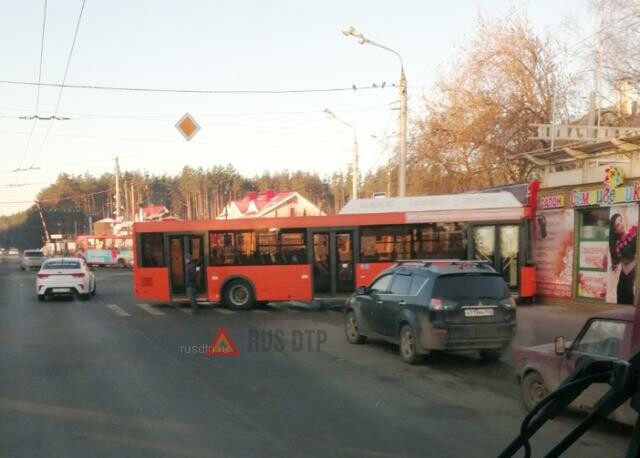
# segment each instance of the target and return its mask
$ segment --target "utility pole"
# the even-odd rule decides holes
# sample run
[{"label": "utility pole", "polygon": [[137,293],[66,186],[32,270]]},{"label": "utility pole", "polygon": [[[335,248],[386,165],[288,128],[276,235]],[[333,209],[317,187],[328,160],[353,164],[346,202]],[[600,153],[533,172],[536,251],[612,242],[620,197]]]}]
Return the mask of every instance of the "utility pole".
[{"label": "utility pole", "polygon": [[351,195],[353,200],[358,198],[358,186],[359,182],[358,175],[358,167],[359,153],[357,137],[358,136],[354,135],[354,150],[353,154],[352,175],[352,191]]},{"label": "utility pole", "polygon": [[132,180],[130,190],[130,196],[131,216],[131,221],[135,221],[136,217],[135,195],[135,193],[134,184]]},{"label": "utility pole", "polygon": [[399,166],[398,189],[398,197],[405,197],[406,191],[406,142],[407,120],[407,83],[403,67],[401,64],[400,91],[399,135]]},{"label": "utility pole", "polygon": [[406,142],[407,120],[407,85],[402,58],[400,54],[393,49],[376,42],[366,37],[352,26],[343,29],[342,33],[346,36],[351,36],[356,38],[359,44],[368,44],[383,49],[396,55],[400,62],[401,66],[401,72],[399,85],[400,93],[399,134],[399,161],[398,184],[398,197],[404,197],[406,193]]},{"label": "utility pole", "polygon": [[338,121],[352,129],[354,138],[353,145],[352,176],[352,186],[351,199],[353,200],[358,198],[358,159],[359,153],[358,149],[357,132],[354,126],[335,114],[333,111],[328,108],[325,108],[324,111],[329,118],[334,119]]},{"label": "utility pole", "polygon": [[44,217],[42,209],[39,201],[35,201],[36,204],[42,224],[47,244],[51,242],[50,236],[47,227]]},{"label": "utility pole", "polygon": [[116,221],[120,221],[121,196],[120,195],[120,174],[118,156],[115,159],[115,170],[116,190],[116,194],[115,198],[116,200],[115,217]]}]

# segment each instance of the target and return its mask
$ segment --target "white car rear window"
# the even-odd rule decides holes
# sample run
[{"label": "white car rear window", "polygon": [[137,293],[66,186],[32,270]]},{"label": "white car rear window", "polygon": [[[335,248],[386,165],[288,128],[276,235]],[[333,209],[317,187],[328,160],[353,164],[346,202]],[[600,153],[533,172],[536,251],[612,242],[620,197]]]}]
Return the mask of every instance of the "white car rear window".
[{"label": "white car rear window", "polygon": [[26,251],[25,254],[26,257],[44,257],[44,253],[40,251]]},{"label": "white car rear window", "polygon": [[80,262],[76,261],[67,261],[63,262],[57,261],[51,261],[45,263],[42,268],[45,269],[80,269]]}]

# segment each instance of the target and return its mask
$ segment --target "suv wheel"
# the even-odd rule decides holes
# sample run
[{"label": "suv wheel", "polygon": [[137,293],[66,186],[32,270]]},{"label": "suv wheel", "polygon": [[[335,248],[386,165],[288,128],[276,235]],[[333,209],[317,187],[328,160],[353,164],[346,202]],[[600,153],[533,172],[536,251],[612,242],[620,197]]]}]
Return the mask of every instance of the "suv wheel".
[{"label": "suv wheel", "polygon": [[500,357],[502,356],[502,352],[501,350],[493,349],[483,349],[478,351],[481,359],[484,361],[491,362],[495,362],[499,361]]},{"label": "suv wheel", "polygon": [[359,329],[355,312],[349,311],[345,317],[345,334],[348,341],[353,344],[360,344],[366,342],[366,337],[359,333]]},{"label": "suv wheel", "polygon": [[412,327],[408,325],[404,325],[401,329],[400,334],[400,338],[399,349],[402,360],[409,364],[415,364],[419,362],[422,357],[417,353],[416,348],[417,341],[416,340],[415,333]]},{"label": "suv wheel", "polygon": [[524,376],[522,383],[522,393],[524,404],[529,411],[544,398],[549,394],[549,390],[541,374],[536,371],[531,371]]}]

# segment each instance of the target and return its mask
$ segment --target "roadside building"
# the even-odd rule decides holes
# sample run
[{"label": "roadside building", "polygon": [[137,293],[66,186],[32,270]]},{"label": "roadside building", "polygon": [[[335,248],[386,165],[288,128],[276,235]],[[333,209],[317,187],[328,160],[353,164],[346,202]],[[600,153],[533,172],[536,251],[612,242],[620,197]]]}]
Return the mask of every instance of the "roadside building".
[{"label": "roadside building", "polygon": [[217,217],[217,219],[229,219],[246,218],[269,217],[312,216],[325,216],[325,213],[318,207],[298,193],[289,191],[277,192],[273,190],[268,190],[264,192],[248,192],[246,196],[242,199],[229,202]]},{"label": "roadside building", "polygon": [[533,155],[529,158],[540,169],[541,183],[537,201],[534,252],[537,274],[537,294],[543,301],[556,300],[573,300],[599,303],[632,304],[637,291],[638,273],[636,266],[638,247],[636,242],[639,219],[640,185],[640,130],[608,128],[611,132],[599,132],[596,137],[601,140],[577,142]]}]

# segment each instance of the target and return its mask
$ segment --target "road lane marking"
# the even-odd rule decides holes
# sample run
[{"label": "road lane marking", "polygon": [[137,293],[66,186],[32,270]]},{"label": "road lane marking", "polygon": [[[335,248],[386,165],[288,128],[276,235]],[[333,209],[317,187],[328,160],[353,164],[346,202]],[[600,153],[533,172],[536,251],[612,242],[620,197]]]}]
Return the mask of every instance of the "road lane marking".
[{"label": "road lane marking", "polygon": [[232,314],[236,314],[236,312],[228,309],[222,308],[215,308],[212,310],[214,310],[219,313],[230,315]]},{"label": "road lane marking", "polygon": [[192,309],[188,308],[180,307],[178,307],[178,311],[179,310],[184,313],[189,315],[193,315],[193,313]]},{"label": "road lane marking", "polygon": [[152,315],[159,316],[164,316],[167,315],[163,312],[156,309],[148,304],[141,303],[137,303],[136,306],[144,310],[150,314]]},{"label": "road lane marking", "polygon": [[266,311],[268,310],[258,309],[253,309],[252,312],[258,314],[268,314],[272,312]]},{"label": "road lane marking", "polygon": [[131,316],[131,315],[117,305],[115,304],[106,304],[106,307],[113,311],[115,313],[120,316],[127,317]]}]

